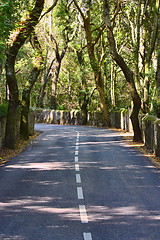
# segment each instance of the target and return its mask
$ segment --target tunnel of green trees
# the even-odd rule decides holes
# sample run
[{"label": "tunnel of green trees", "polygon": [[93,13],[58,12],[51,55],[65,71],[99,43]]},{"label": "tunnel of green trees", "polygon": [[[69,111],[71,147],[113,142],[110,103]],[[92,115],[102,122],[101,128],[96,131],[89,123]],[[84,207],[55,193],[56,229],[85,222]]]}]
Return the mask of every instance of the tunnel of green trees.
[{"label": "tunnel of green trees", "polygon": [[16,130],[18,118],[20,118],[20,138],[28,138],[27,126],[28,122],[27,117],[30,108],[47,108],[61,110],[82,110],[85,125],[88,111],[102,111],[103,126],[110,126],[109,111],[132,108],[131,120],[133,127],[135,141],[141,141],[141,134],[138,117],[140,113],[151,114],[160,117],[160,20],[159,16],[160,10],[160,0],[112,0],[8,0],[0,0],[0,117],[7,117],[5,145],[13,148],[16,141]]}]

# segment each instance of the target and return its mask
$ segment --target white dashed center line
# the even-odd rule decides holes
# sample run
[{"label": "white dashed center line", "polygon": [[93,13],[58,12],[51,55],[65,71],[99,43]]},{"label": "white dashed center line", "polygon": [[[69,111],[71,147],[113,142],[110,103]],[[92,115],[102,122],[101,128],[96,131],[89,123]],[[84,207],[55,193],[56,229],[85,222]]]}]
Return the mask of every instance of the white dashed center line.
[{"label": "white dashed center line", "polygon": [[78,199],[84,199],[82,187],[77,187],[77,193]]},{"label": "white dashed center line", "polygon": [[78,156],[78,151],[75,151],[75,156]]},{"label": "white dashed center line", "polygon": [[91,233],[88,233],[84,232],[83,234],[84,240],[92,240],[92,236]]},{"label": "white dashed center line", "polygon": [[80,164],[75,164],[75,171],[79,171],[80,170],[79,165]]},{"label": "white dashed center line", "polygon": [[77,183],[81,183],[81,178],[80,174],[76,174],[76,181]]},{"label": "white dashed center line", "polygon": [[88,223],[88,218],[86,210],[85,205],[79,205],[80,216],[82,224],[83,223]]},{"label": "white dashed center line", "polygon": [[[79,209],[80,215],[81,223],[88,223],[88,216],[87,214],[85,205],[79,205]],[[75,151],[76,149],[75,154],[75,162],[78,162],[79,146],[79,132],[77,132],[76,146]],[[77,187],[77,195],[79,200],[83,200],[84,198],[83,191],[82,187]],[[83,232],[83,239],[86,240],[92,240],[92,236],[90,232]],[[76,173],[76,182],[77,184],[81,184],[82,183],[81,179],[81,175],[78,173]],[[79,164],[75,163],[75,171],[78,172],[80,171],[80,167]]]}]

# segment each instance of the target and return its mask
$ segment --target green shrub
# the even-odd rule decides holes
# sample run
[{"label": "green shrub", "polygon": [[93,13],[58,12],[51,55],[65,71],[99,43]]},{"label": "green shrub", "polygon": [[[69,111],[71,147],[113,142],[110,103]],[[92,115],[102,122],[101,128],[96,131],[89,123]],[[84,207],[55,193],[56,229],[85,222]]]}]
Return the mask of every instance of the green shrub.
[{"label": "green shrub", "polygon": [[0,105],[0,118],[3,118],[7,116],[8,108],[8,104],[6,103],[4,103]]}]

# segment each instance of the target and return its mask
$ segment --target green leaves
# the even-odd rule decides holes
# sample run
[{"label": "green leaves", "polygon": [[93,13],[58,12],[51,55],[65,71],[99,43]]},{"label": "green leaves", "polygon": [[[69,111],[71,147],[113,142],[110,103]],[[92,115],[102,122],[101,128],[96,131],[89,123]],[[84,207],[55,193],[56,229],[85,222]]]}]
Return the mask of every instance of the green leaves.
[{"label": "green leaves", "polygon": [[0,118],[3,118],[7,116],[8,108],[8,104],[6,103],[2,104],[0,106]]}]

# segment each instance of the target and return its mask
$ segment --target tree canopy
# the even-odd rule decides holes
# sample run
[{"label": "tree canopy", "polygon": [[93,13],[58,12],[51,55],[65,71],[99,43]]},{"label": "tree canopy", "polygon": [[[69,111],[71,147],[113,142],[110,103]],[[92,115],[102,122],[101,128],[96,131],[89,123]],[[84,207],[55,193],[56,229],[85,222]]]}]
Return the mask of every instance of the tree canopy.
[{"label": "tree canopy", "polygon": [[[160,31],[159,24],[160,0],[116,1],[105,0],[101,1],[97,0],[27,0],[23,1],[19,0],[0,1],[0,103],[9,103],[9,109],[13,112],[12,105],[17,103],[16,109],[21,115],[24,104],[24,94],[28,93],[27,107],[42,107],[56,109],[69,110],[76,109],[82,111],[84,118],[83,123],[86,124],[87,114],[88,111],[102,111],[103,125],[109,125],[109,112],[123,108],[132,108],[131,118],[135,135],[134,141],[141,141],[141,136],[138,118],[140,112],[145,113],[151,113],[159,116],[160,109],[159,82]],[[7,142],[9,142],[11,129],[8,126]],[[27,122],[26,117],[22,116],[23,123]],[[10,122],[13,122],[12,117]],[[33,74],[35,77],[33,81]]]}]

